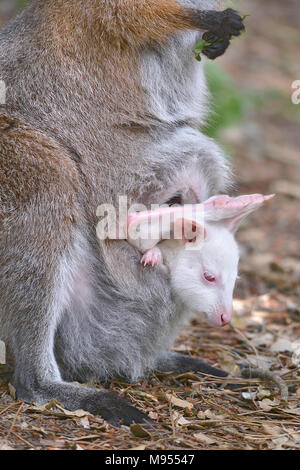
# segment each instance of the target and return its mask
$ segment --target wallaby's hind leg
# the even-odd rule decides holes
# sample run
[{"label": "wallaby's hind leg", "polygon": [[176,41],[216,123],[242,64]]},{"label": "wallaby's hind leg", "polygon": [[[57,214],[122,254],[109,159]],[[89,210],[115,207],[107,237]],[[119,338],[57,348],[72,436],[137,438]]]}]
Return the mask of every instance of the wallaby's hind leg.
[{"label": "wallaby's hind leg", "polygon": [[[0,317],[1,335],[11,348],[15,361],[14,383],[18,397],[27,401],[43,403],[54,397],[70,410],[81,408],[101,416],[117,426],[122,419],[125,424],[143,421],[147,416],[139,411],[113,392],[98,390],[77,386],[63,381],[54,354],[54,338],[57,325],[64,310],[69,305],[73,279],[81,261],[78,246],[78,236],[83,218],[77,201],[79,184],[76,170],[68,159],[52,141],[41,136],[37,133],[15,123],[12,128],[8,127],[1,137],[0,144],[0,173],[5,175],[0,188],[0,199],[2,203],[0,207],[0,290],[1,306]],[[18,148],[18,155],[12,152],[14,148]],[[22,136],[22,141],[18,139],[19,132]]]},{"label": "wallaby's hind leg", "polygon": [[[79,261],[76,257],[75,240],[70,239],[63,252],[56,251],[53,245],[51,250],[44,240],[51,238],[51,243],[60,234],[63,239],[64,227],[62,223],[61,231],[51,234],[41,228],[41,237],[38,242],[35,233],[34,213],[28,227],[18,225],[18,233],[14,230],[13,238],[17,243],[18,250],[10,249],[7,258],[2,251],[0,258],[6,274],[1,276],[0,287],[1,297],[6,299],[5,314],[8,318],[6,328],[8,332],[8,340],[15,358],[15,364],[14,383],[18,397],[28,402],[45,403],[54,397],[69,410],[81,409],[100,415],[112,424],[117,425],[121,422],[128,425],[134,422],[142,422],[146,420],[147,416],[133,407],[124,399],[111,391],[98,390],[77,386],[63,381],[54,354],[54,337],[59,318],[69,303],[68,292],[72,290],[73,277],[78,269],[76,265]],[[20,250],[20,244],[25,245],[25,250]],[[48,220],[44,219],[45,227]],[[28,250],[28,255],[24,252]]]},{"label": "wallaby's hind leg", "polygon": [[157,361],[156,365],[156,369],[162,372],[174,372],[179,374],[193,371],[199,373],[210,375],[217,377],[227,377],[228,375],[225,371],[215,368],[198,359],[193,358],[176,353],[171,352],[164,355]]}]

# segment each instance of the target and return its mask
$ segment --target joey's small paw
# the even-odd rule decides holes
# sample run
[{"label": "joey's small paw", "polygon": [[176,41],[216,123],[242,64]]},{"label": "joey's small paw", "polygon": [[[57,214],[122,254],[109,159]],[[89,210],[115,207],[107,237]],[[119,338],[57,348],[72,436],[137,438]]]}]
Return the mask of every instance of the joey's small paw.
[{"label": "joey's small paw", "polygon": [[144,255],[141,260],[141,264],[142,264],[145,266],[149,265],[154,266],[162,263],[162,254],[160,249],[156,247],[152,249],[147,251]]},{"label": "joey's small paw", "polygon": [[144,413],[133,406],[125,399],[119,396],[117,393],[109,391],[103,391],[94,393],[86,398],[82,401],[81,408],[95,415],[99,415],[109,423],[117,427],[124,425],[129,426],[134,423],[139,424],[152,423],[152,420]]}]

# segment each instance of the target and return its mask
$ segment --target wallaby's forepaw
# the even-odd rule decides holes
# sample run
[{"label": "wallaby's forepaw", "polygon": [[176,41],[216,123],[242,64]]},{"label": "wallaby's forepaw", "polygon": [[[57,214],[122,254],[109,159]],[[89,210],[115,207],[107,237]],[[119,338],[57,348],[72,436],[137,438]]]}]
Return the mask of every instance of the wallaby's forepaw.
[{"label": "wallaby's forepaw", "polygon": [[245,29],[244,22],[243,24],[243,19],[238,12],[230,8],[229,8],[222,12],[221,11],[222,16],[219,28],[213,31],[221,37],[225,37],[230,38],[233,36],[239,36]]},{"label": "wallaby's forepaw", "polygon": [[231,8],[227,8],[227,10],[223,11],[224,16],[221,23],[221,27],[219,33],[223,34],[225,37],[238,36],[244,31],[245,31],[245,27],[243,19],[239,14],[237,14],[239,13]]},{"label": "wallaby's forepaw", "polygon": [[227,38],[222,38],[218,37],[215,33],[210,32],[206,32],[203,36],[203,39],[210,43],[210,45],[205,47],[203,51],[203,54],[207,56],[209,59],[213,60],[222,55],[225,53],[230,44],[230,40]]},{"label": "wallaby's forepaw", "polygon": [[101,393],[101,397],[98,392],[85,398],[81,404],[81,408],[95,415],[99,415],[109,423],[118,427],[123,424],[124,425],[129,426],[134,423],[138,424],[149,423],[149,425],[152,421],[146,414],[132,406],[127,400],[121,397],[115,392],[108,391]]},{"label": "wallaby's forepaw", "polygon": [[149,265],[154,266],[162,263],[162,255],[161,251],[158,247],[154,247],[153,249],[147,251],[143,256],[141,260],[141,264],[142,264],[145,266]]},{"label": "wallaby's forepaw", "polygon": [[203,34],[203,39],[207,41],[211,45],[207,45],[202,52],[210,59],[214,59],[224,54],[228,47],[230,43],[232,36],[239,36],[245,29],[242,17],[234,10],[229,8],[222,12],[219,12],[219,21],[217,22],[215,27]]}]

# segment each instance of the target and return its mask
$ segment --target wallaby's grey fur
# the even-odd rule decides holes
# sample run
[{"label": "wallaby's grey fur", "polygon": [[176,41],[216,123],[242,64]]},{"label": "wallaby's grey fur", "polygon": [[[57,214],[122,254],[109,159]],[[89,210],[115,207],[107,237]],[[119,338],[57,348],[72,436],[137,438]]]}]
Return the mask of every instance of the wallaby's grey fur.
[{"label": "wallaby's grey fur", "polygon": [[206,53],[219,55],[224,52],[232,35],[238,35],[243,27],[240,18],[234,11],[214,12],[218,2],[214,0],[126,0],[34,0],[18,17],[2,28],[0,35],[0,77],[7,85],[7,104],[0,107],[0,337],[9,344],[15,359],[14,383],[19,397],[27,401],[44,402],[53,397],[70,409],[82,408],[101,415],[116,425],[122,417],[124,423],[143,420],[145,416],[113,392],[74,386],[71,381],[124,376],[134,381],[150,370],[197,370],[223,374],[199,361],[168,352],[181,324],[181,319],[171,294],[169,278],[158,269],[144,269],[140,264],[140,253],[125,241],[99,243],[96,238],[96,207],[102,203],[118,204],[118,195],[127,195],[130,203],[164,203],[180,192],[182,202],[197,202],[227,189],[231,182],[231,172],[216,142],[198,132],[198,124],[206,118],[207,94],[202,64],[195,60],[192,49],[206,29],[227,37],[222,50]]}]

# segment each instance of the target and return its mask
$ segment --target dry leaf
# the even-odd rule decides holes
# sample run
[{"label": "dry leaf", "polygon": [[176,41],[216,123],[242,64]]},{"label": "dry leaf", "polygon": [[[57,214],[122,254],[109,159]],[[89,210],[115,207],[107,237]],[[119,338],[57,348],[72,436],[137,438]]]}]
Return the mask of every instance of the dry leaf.
[{"label": "dry leaf", "polygon": [[149,417],[153,420],[158,420],[158,413],[152,411],[150,412],[149,413]]},{"label": "dry leaf", "polygon": [[271,347],[271,351],[274,352],[283,352],[287,351],[290,352],[294,352],[294,348],[293,344],[289,339],[285,338],[279,338]]},{"label": "dry leaf", "polygon": [[83,418],[87,416],[91,416],[91,414],[83,410],[79,410],[71,411],[64,409],[59,402],[58,403],[55,399],[51,399],[47,404],[39,405],[35,405],[35,404],[29,407],[28,407],[26,411],[34,412],[43,414],[54,414],[54,415],[62,417],[63,416],[73,418]]},{"label": "dry leaf", "polygon": [[271,400],[267,398],[263,400],[258,402],[259,407],[265,411],[271,411],[271,410],[281,404],[279,400]]},{"label": "dry leaf", "polygon": [[283,432],[281,427],[274,425],[267,424],[263,424],[262,426],[264,430],[267,434],[277,436],[281,434]]},{"label": "dry leaf", "polygon": [[291,434],[291,436],[297,444],[300,444],[300,434]]},{"label": "dry leaf", "polygon": [[151,438],[151,434],[140,425],[138,424],[132,424],[130,427],[131,433],[136,437],[140,438],[149,439]]},{"label": "dry leaf", "polygon": [[257,398],[258,400],[262,400],[271,396],[271,392],[270,390],[265,388],[261,386],[258,387]]},{"label": "dry leaf", "polygon": [[218,442],[214,439],[204,434],[204,433],[199,432],[195,434],[194,435],[194,436],[198,441],[208,445],[216,444],[214,443]]},{"label": "dry leaf", "polygon": [[192,403],[185,400],[180,399],[172,395],[167,393],[166,396],[167,400],[175,406],[180,408],[189,409],[193,408],[193,404]]},{"label": "dry leaf", "polygon": [[186,419],[182,416],[177,420],[177,424],[181,426],[188,425],[190,424],[190,421]]},{"label": "dry leaf", "polygon": [[91,414],[83,410],[70,411],[63,409],[65,408],[59,407],[58,408],[65,416],[79,418],[83,418],[90,415]]},{"label": "dry leaf", "polygon": [[281,448],[281,446],[289,441],[289,438],[287,436],[283,436],[281,437],[277,437],[279,438],[272,439],[272,441],[276,446],[280,446]]},{"label": "dry leaf", "polygon": [[81,417],[80,422],[84,429],[90,429],[90,425],[89,420],[87,416],[86,416],[82,418]]},{"label": "dry leaf", "polygon": [[189,421],[181,415],[178,411],[174,411],[173,414],[173,418],[176,424],[177,425],[181,426],[190,424],[190,421]]}]

